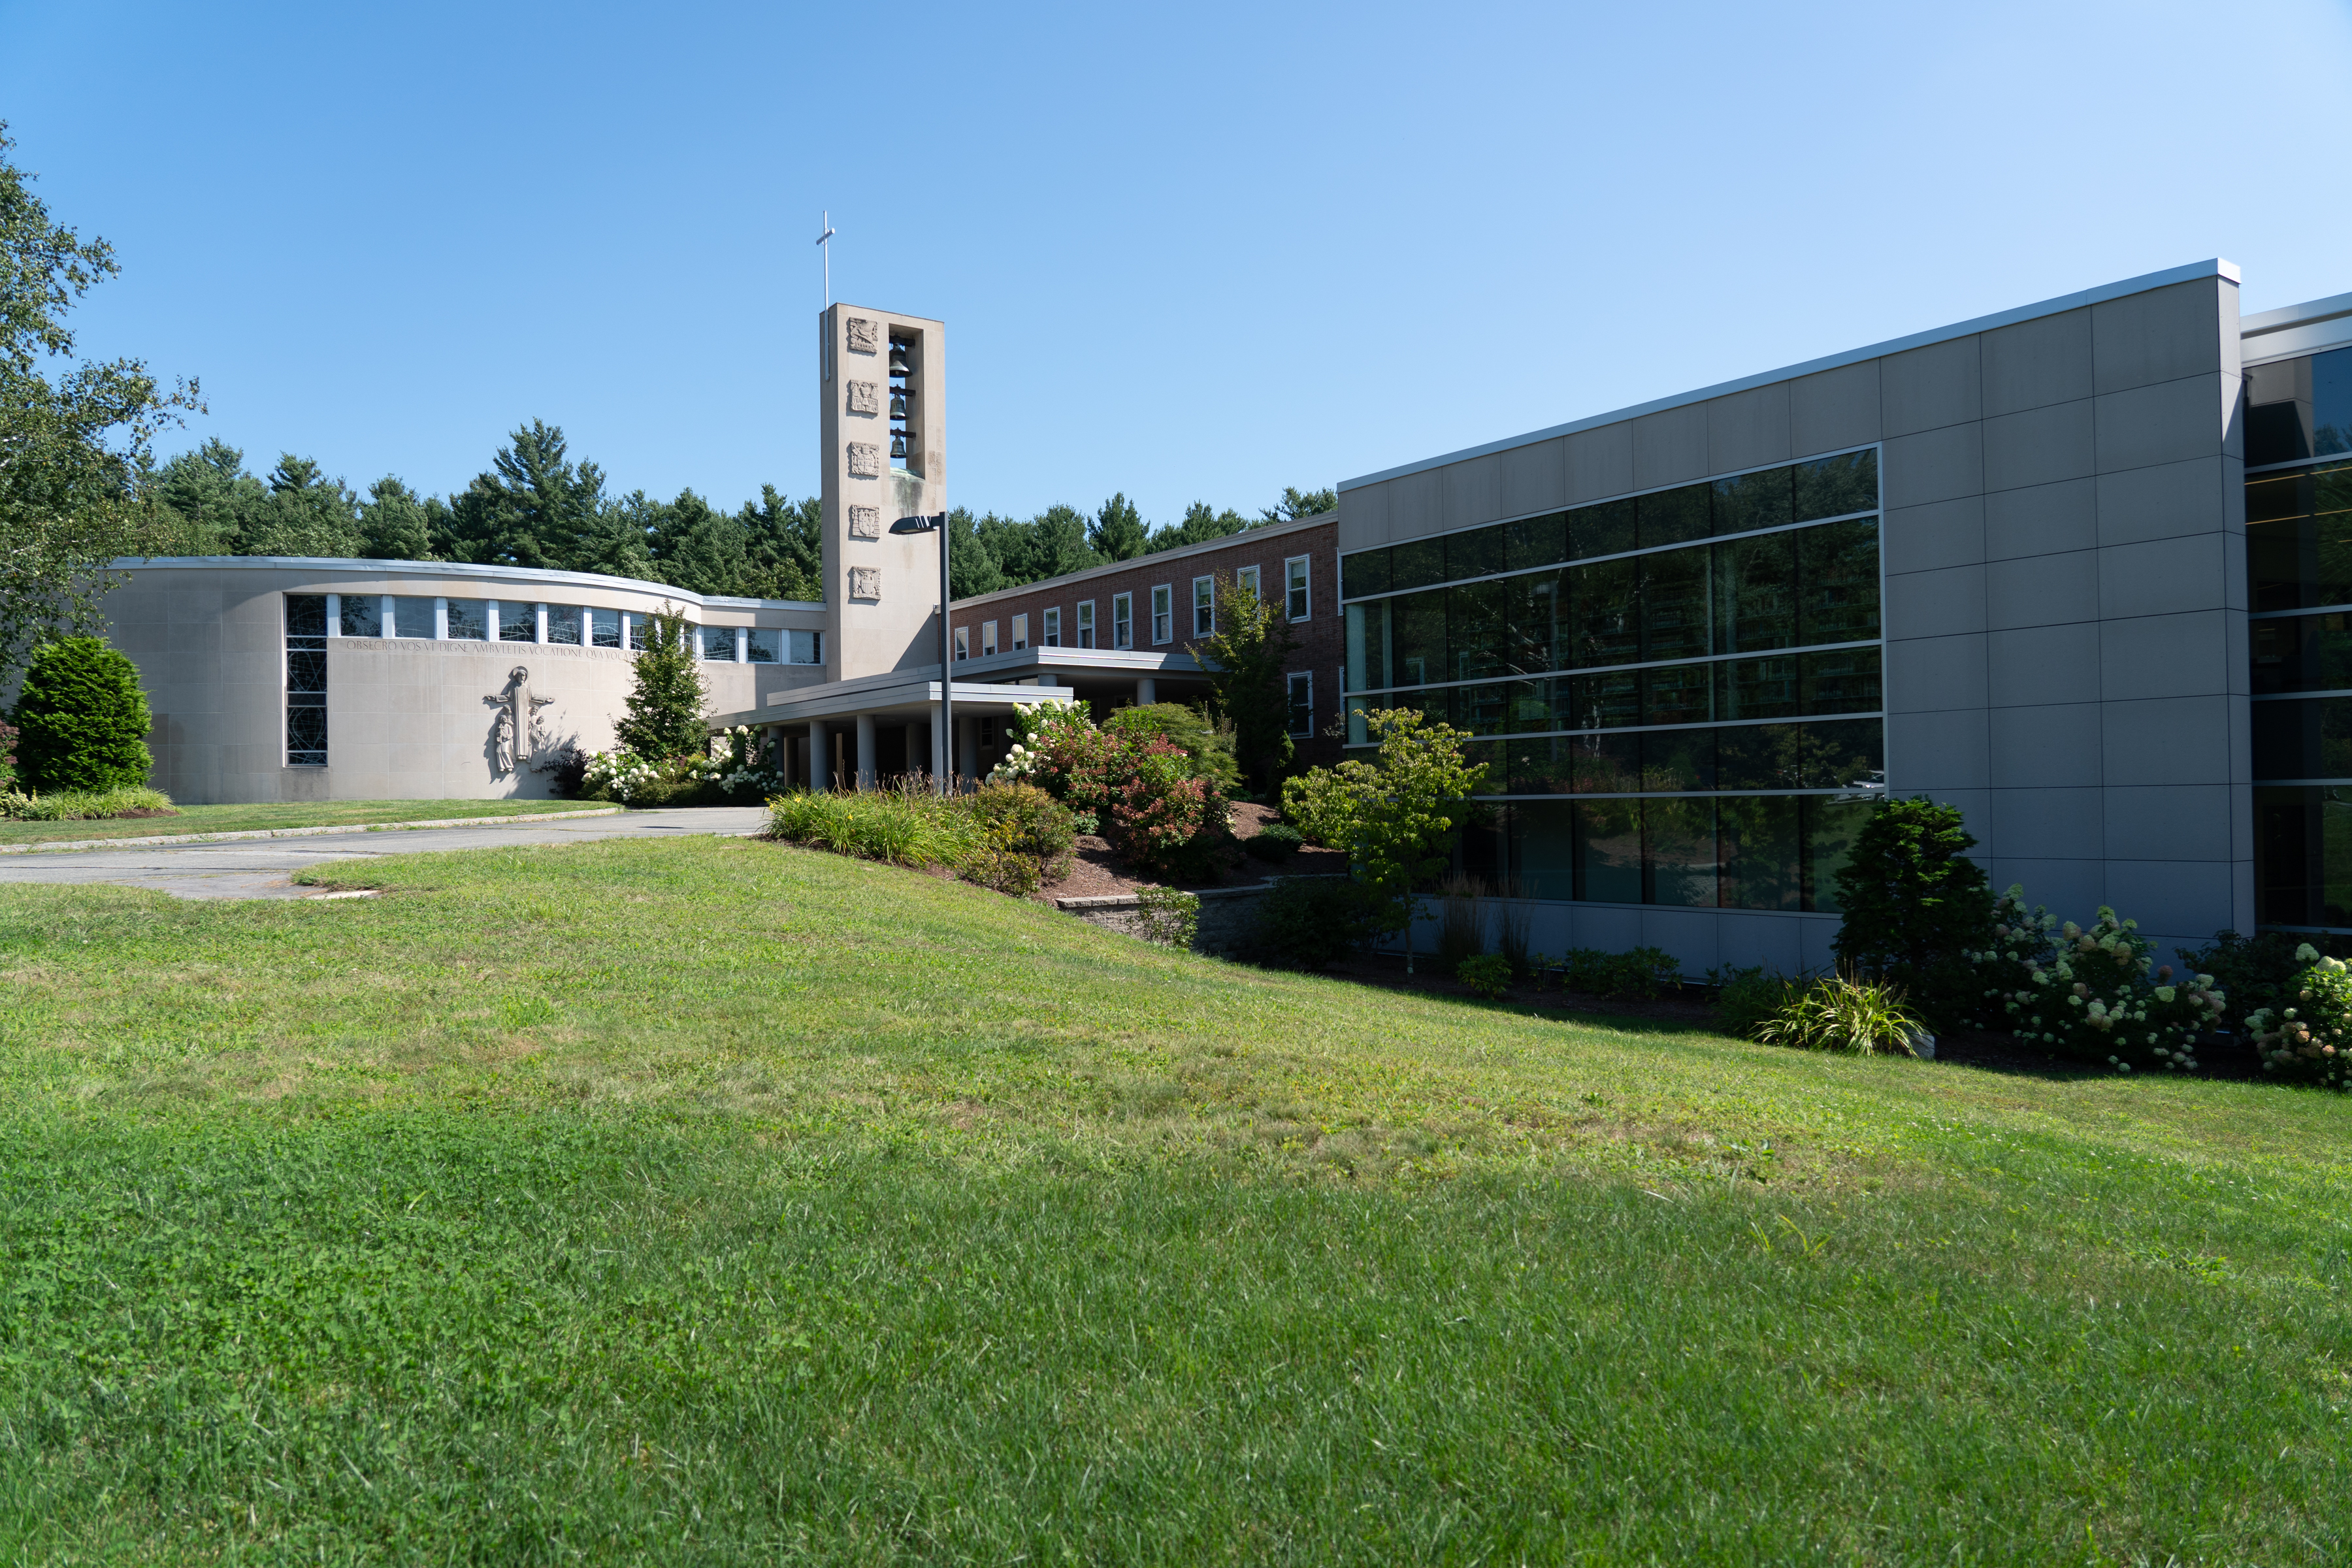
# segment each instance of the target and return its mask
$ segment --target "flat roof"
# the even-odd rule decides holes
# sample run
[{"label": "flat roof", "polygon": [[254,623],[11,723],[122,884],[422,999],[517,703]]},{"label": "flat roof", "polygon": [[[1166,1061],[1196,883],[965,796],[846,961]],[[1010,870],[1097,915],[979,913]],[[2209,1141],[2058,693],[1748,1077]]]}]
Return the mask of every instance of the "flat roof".
[{"label": "flat roof", "polygon": [[2161,287],[2215,276],[2238,284],[2242,269],[2227,259],[2214,258],[2086,289],[2032,304],[1538,430],[1339,481],[1338,490],[1346,490],[1726,395],[2049,315],[2053,315]]}]

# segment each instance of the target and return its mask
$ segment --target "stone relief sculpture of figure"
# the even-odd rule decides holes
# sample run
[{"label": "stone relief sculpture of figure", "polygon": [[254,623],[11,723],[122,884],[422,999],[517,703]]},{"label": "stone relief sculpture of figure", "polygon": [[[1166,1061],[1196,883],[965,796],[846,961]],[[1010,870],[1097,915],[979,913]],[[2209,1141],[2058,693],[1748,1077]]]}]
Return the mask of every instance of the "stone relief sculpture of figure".
[{"label": "stone relief sculpture of figure", "polygon": [[548,753],[549,735],[539,710],[555,702],[553,699],[536,695],[532,689],[527,667],[517,666],[510,671],[508,686],[502,693],[484,698],[485,702],[497,708],[491,740],[494,776],[506,776],[526,766],[542,772],[551,760]]}]

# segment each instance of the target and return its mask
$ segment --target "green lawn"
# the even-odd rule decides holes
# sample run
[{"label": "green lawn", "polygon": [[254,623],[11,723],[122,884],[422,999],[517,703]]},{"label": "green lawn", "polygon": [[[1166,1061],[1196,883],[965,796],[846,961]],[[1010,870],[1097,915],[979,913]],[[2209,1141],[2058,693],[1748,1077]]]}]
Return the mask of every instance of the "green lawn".
[{"label": "green lawn", "polygon": [[1131,943],[1044,909],[918,875],[753,841],[701,839],[496,849],[370,864],[380,900],[200,904],[115,889],[0,887],[0,1547],[9,1561],[499,1562],[2307,1563],[2352,1557],[2351,1141],[2343,1100],[2252,1084],[2016,1079],[1912,1060],[1831,1058],[1254,972]]},{"label": "green lawn", "polygon": [[47,822],[0,819],[0,846],[179,835],[520,816],[593,809],[593,804],[570,800],[444,800],[347,801],[254,805],[182,805],[173,816]]}]

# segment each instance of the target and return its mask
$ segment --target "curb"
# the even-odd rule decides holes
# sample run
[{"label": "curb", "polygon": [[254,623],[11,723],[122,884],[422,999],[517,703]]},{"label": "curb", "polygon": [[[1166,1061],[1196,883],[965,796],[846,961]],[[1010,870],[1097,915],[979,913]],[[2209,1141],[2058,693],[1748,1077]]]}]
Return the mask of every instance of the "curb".
[{"label": "curb", "polygon": [[0,846],[0,855],[174,846],[290,837],[308,837],[370,832],[511,825],[515,823],[562,820],[624,814],[625,807],[607,806],[577,811],[385,823],[229,831],[217,833],[53,842],[16,846]]}]

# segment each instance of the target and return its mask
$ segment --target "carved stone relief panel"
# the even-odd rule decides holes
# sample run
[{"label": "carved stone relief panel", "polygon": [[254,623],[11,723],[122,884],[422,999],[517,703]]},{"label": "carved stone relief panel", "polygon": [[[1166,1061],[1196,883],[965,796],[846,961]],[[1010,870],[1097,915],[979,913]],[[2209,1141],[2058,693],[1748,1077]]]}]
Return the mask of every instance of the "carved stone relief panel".
[{"label": "carved stone relief panel", "polygon": [[852,506],[849,510],[849,537],[859,540],[878,540],[881,535],[879,508],[869,506]]},{"label": "carved stone relief panel", "polygon": [[878,567],[852,567],[849,573],[849,597],[856,600],[879,601],[880,574]]},{"label": "carved stone relief panel", "polygon": [[848,384],[848,413],[878,416],[882,408],[878,384],[871,381],[851,380]]},{"label": "carved stone relief panel", "polygon": [[846,319],[845,326],[848,347],[853,352],[872,354],[877,353],[880,338],[880,324],[873,320],[853,316]]},{"label": "carved stone relief panel", "polygon": [[849,472],[852,477],[879,479],[882,475],[882,447],[877,443],[850,442],[847,447]]}]

